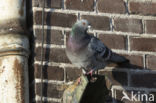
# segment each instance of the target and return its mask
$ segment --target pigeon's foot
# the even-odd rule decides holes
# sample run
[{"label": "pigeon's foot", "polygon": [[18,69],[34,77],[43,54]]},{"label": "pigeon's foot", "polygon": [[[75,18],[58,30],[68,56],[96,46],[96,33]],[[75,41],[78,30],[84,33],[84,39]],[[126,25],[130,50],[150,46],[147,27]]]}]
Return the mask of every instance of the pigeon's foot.
[{"label": "pigeon's foot", "polygon": [[94,69],[93,71],[93,69],[91,70],[90,71],[86,73],[86,75],[90,75],[92,77]]},{"label": "pigeon's foot", "polygon": [[97,78],[93,76],[94,72],[94,70],[92,68],[90,71],[85,74],[88,78],[89,82],[94,83],[97,79]]}]

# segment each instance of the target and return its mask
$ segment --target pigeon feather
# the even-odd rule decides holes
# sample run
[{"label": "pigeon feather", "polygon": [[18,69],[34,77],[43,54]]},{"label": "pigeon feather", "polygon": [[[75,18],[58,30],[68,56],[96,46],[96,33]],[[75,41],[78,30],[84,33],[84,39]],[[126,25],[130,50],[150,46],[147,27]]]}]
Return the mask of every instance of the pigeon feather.
[{"label": "pigeon feather", "polygon": [[82,68],[87,72],[91,71],[89,70],[93,70],[93,71],[98,69],[102,69],[110,63],[115,63],[119,64],[121,63],[128,62],[128,60],[124,57],[117,54],[113,52],[101,41],[97,38],[93,36],[88,34],[87,31],[90,26],[89,22],[86,20],[79,20],[73,25],[72,30],[67,41],[66,46],[66,53],[70,61],[75,65],[80,68]]}]

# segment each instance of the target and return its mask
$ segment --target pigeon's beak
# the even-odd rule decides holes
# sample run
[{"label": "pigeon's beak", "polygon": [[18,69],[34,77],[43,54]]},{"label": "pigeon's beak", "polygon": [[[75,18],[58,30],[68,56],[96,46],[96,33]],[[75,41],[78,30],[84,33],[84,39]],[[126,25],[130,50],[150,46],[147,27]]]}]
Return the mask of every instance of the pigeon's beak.
[{"label": "pigeon's beak", "polygon": [[87,29],[89,30],[87,31],[93,31],[92,27],[90,26],[92,25],[88,25]]},{"label": "pigeon's beak", "polygon": [[88,25],[87,30],[87,32],[92,32],[93,30],[91,26],[92,25]]},{"label": "pigeon's beak", "polygon": [[89,26],[86,28],[91,29],[91,25],[87,25]]}]

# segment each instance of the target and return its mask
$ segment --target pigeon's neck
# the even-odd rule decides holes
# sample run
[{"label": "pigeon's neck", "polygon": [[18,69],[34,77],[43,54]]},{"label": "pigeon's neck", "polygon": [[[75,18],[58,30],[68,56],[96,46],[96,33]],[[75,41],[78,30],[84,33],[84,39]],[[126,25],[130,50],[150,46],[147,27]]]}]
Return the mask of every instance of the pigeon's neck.
[{"label": "pigeon's neck", "polygon": [[90,39],[90,35],[89,37],[86,33],[86,35],[83,35],[73,32],[72,31],[68,39],[67,46],[68,47],[72,50],[70,51],[75,51],[73,52],[78,51],[80,50],[88,44]]},{"label": "pigeon's neck", "polygon": [[73,29],[72,30],[70,36],[72,38],[77,41],[81,41],[82,40],[86,37],[85,32],[78,29],[79,28],[75,28]]},{"label": "pigeon's neck", "polygon": [[75,37],[70,36],[68,39],[67,43],[67,47],[70,51],[75,52],[79,52],[79,50],[81,50],[88,45],[90,39],[88,38],[84,38],[80,40],[75,38]]}]

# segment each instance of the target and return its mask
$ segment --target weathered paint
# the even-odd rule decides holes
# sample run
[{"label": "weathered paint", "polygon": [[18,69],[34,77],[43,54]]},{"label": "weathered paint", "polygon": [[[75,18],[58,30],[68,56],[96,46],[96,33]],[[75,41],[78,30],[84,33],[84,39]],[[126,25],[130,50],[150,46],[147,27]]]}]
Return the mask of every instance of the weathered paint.
[{"label": "weathered paint", "polygon": [[28,75],[28,64],[29,46],[29,42],[28,38],[25,33],[26,10],[26,0],[0,0],[0,103],[29,103],[29,94]]},{"label": "weathered paint", "polygon": [[24,4],[25,0],[0,0],[0,21],[5,20],[16,19],[14,18],[19,19],[25,19],[26,12],[25,7],[25,2]]},{"label": "weathered paint", "polygon": [[0,0],[0,33],[4,34],[5,33],[24,33],[25,31],[25,27],[26,11],[26,0]]},{"label": "weathered paint", "polygon": [[15,49],[13,50],[21,48],[24,50],[29,51],[29,44],[28,46],[29,41],[27,37],[28,36],[16,34],[6,34],[2,35],[1,33],[0,38],[3,38],[1,39],[0,40],[0,52],[5,50],[7,49],[11,50],[12,49]]},{"label": "weathered paint", "polygon": [[0,103],[29,103],[28,100],[29,100],[28,87],[28,78],[24,78],[28,76],[27,63],[27,59],[25,57],[21,56],[12,56],[14,55],[10,56],[0,57],[0,63],[1,61],[0,70]]},{"label": "weathered paint", "polygon": [[29,42],[27,36],[22,35],[18,34],[6,34],[2,35],[1,33],[0,38],[0,103],[29,103],[29,97],[28,72],[28,60]]}]

